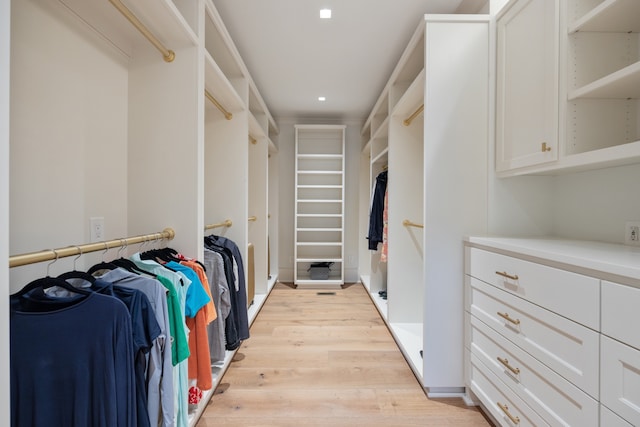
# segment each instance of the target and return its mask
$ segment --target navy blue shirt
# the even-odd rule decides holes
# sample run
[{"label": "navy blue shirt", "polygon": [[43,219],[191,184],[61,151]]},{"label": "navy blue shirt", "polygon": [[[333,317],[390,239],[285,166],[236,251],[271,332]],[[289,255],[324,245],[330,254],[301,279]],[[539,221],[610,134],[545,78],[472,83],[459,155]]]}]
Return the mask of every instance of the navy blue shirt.
[{"label": "navy blue shirt", "polygon": [[[42,288],[37,288],[22,296],[11,295],[10,330],[11,422],[13,427],[105,427],[136,426],[136,405],[133,369],[133,346],[131,318],[126,306],[115,298],[95,293],[87,295],[73,294],[67,297],[52,297],[45,294]],[[30,300],[29,310],[23,310],[21,304]],[[46,311],[37,311],[40,301]],[[56,302],[61,308],[55,309]]]}]

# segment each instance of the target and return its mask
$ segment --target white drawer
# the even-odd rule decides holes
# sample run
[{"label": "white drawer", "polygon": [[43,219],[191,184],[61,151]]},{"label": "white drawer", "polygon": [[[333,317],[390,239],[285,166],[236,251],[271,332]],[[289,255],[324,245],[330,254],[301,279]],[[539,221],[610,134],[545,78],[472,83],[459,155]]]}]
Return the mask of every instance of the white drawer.
[{"label": "white drawer", "polygon": [[624,285],[603,281],[602,284],[602,319],[601,332],[606,335],[616,339],[640,350],[640,335],[636,327],[640,324],[640,289]]},{"label": "white drawer", "polygon": [[471,325],[471,352],[475,355],[503,382],[509,387],[547,422],[552,425],[571,426],[597,426],[599,405],[597,401],[532,357],[473,316],[469,316]]},{"label": "white drawer", "polygon": [[[469,278],[470,313],[478,318],[537,359],[596,399],[598,398],[599,380],[598,376],[599,362],[599,334],[589,329],[476,279]],[[508,316],[510,320],[500,316]]]},{"label": "white drawer", "polygon": [[527,300],[591,328],[595,330],[599,330],[600,284],[598,279],[554,268],[476,248],[468,248],[467,274]]},{"label": "white drawer", "polygon": [[604,406],[600,404],[600,426],[603,427],[633,427],[633,426],[614,413]]},{"label": "white drawer", "polygon": [[478,399],[482,402],[484,406],[502,426],[534,427],[547,426],[549,425],[537,414],[521,399],[509,390],[509,388],[503,383],[472,353],[470,356],[470,387]]},{"label": "white drawer", "polygon": [[601,403],[633,425],[640,426],[640,351],[607,337],[603,335],[601,339]]}]

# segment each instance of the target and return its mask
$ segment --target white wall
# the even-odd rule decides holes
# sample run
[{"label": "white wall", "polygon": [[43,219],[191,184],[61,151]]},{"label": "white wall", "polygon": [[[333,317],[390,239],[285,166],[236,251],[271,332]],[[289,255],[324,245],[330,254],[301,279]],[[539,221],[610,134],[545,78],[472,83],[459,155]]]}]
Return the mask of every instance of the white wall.
[{"label": "white wall", "polygon": [[[127,237],[127,113],[128,74],[126,59],[58,6],[27,1],[13,2],[12,19],[11,93],[10,212],[10,254],[16,254],[89,242],[89,218],[93,216],[105,217],[105,239]],[[46,265],[37,264],[11,269],[11,288],[15,291],[31,280],[44,275]],[[68,270],[72,259],[65,259],[52,266],[51,275]],[[77,267],[82,268],[85,262],[91,265],[99,253],[82,257]]]},{"label": "white wall", "polygon": [[624,166],[558,176],[554,178],[554,219],[553,234],[558,236],[616,243],[624,243],[624,229],[626,221],[640,221],[640,165]]},{"label": "white wall", "polygon": [[10,67],[10,33],[11,4],[10,0],[0,0],[0,261],[0,288],[0,328],[0,348],[4,349],[0,354],[0,425],[10,425],[10,381],[9,322],[8,298],[9,292],[9,277],[7,260],[9,256],[9,243],[8,239],[9,231],[9,107],[10,103],[9,99],[10,83],[9,75]]},{"label": "white wall", "polygon": [[494,177],[490,179],[489,234],[511,236],[549,236],[614,243],[624,243],[625,222],[630,221],[640,221],[640,193],[638,186],[640,179],[640,165],[625,166],[553,176],[526,176],[498,179]]},{"label": "white wall", "polygon": [[295,160],[295,139],[294,124],[346,124],[345,153],[345,222],[344,229],[345,283],[358,282],[358,239],[367,237],[359,235],[359,175],[361,139],[360,132],[364,122],[354,120],[348,121],[324,120],[320,119],[306,120],[298,120],[288,118],[279,120],[278,125],[280,130],[278,160],[279,158],[279,254],[279,280],[285,282],[293,282],[294,232]]}]

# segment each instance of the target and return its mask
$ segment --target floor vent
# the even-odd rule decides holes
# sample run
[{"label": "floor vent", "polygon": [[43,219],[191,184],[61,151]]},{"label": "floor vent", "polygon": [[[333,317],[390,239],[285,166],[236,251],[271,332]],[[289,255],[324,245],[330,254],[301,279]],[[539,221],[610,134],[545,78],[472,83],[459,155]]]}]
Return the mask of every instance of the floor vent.
[{"label": "floor vent", "polygon": [[317,292],[317,295],[336,295],[336,292]]}]

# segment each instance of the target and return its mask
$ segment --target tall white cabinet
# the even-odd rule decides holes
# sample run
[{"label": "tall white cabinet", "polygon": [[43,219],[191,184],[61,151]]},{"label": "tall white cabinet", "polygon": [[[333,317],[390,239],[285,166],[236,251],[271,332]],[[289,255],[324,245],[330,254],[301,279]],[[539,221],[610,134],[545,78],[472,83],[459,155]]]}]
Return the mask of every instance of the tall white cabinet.
[{"label": "tall white cabinet", "polygon": [[[381,262],[381,248],[371,252],[362,244],[360,266],[361,278],[420,382],[432,396],[461,393],[464,389],[462,370],[463,341],[462,280],[463,252],[462,241],[465,234],[486,232],[487,223],[487,167],[489,84],[490,21],[488,16],[446,15],[425,15],[369,116],[362,131],[363,145],[361,164],[367,168],[361,174],[368,184],[361,186],[360,221],[367,225],[372,186],[377,175],[386,167],[388,175],[388,262]],[[386,289],[387,299],[381,299],[378,293]],[[366,233],[366,226],[361,226],[361,232]]]},{"label": "tall white cabinet", "polygon": [[[294,283],[299,286],[328,287],[336,287],[344,284],[344,240],[345,148],[345,125],[295,125],[295,204]],[[316,276],[310,265],[315,263],[329,263],[329,274]]]}]

